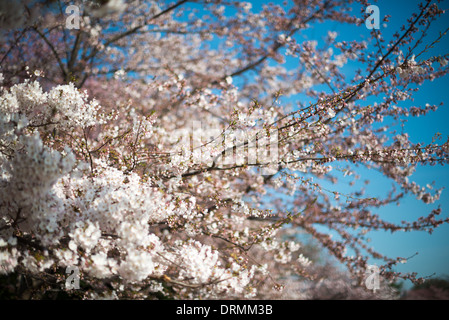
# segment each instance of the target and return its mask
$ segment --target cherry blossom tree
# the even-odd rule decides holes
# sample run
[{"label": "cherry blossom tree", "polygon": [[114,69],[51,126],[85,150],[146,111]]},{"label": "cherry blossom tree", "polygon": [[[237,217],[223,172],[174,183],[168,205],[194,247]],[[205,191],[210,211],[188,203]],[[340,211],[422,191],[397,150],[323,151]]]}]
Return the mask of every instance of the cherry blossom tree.
[{"label": "cherry blossom tree", "polygon": [[[389,282],[401,278],[419,281],[414,274],[395,273],[394,267],[406,257],[388,257],[368,246],[367,231],[430,231],[448,221],[437,208],[417,220],[393,223],[375,213],[377,209],[411,195],[429,205],[439,199],[441,191],[415,183],[410,177],[419,165],[444,165],[448,162],[449,143],[436,134],[431,144],[410,141],[408,133],[390,134],[395,122],[436,111],[437,105],[413,106],[399,102],[410,101],[421,84],[446,75],[448,55],[435,55],[433,47],[446,35],[446,29],[433,39],[426,31],[445,14],[434,0],[416,4],[416,12],[391,39],[384,39],[379,29],[365,30],[367,1],[298,0],[264,4],[259,11],[249,2],[217,0],[147,1],[136,0],[82,1],[1,1],[0,14],[1,41],[0,46],[1,87],[0,102],[0,274],[16,294],[13,278],[29,283],[25,293],[30,297],[48,297],[60,290],[74,298],[182,299],[251,298],[313,298],[333,296],[329,288],[350,297],[375,297],[362,285],[370,258],[382,260],[381,276]],[[338,42],[338,34],[330,30],[321,41],[302,37],[312,26],[327,21],[358,26],[371,36],[366,41]],[[369,196],[355,183],[350,192],[341,192],[342,186],[360,179],[358,170],[361,166],[391,179],[395,187],[382,198]],[[300,240],[304,233],[314,238],[330,255],[347,267],[350,277],[333,267],[321,266]],[[66,289],[67,267],[79,269],[80,288]],[[344,71],[348,63],[361,66],[353,75]],[[380,297],[394,297],[389,288],[383,288]]]}]

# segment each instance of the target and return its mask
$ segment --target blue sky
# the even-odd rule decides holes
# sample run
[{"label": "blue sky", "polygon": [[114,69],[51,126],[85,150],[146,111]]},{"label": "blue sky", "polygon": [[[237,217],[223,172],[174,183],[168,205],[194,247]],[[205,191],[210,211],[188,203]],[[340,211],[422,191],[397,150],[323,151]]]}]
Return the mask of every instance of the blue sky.
[{"label": "blue sky", "polygon": [[[428,276],[435,273],[436,276],[449,275],[449,225],[446,224],[436,229],[432,236],[424,232],[415,232],[401,233],[371,232],[371,245],[383,253],[392,257],[400,256],[408,257],[418,252],[418,255],[409,260],[406,264],[399,265],[395,270],[403,272],[418,272],[418,276]],[[409,133],[412,142],[420,142],[429,143],[436,132],[442,133],[443,141],[449,136],[449,105],[449,76],[445,77],[425,83],[414,97],[415,101],[404,101],[413,105],[438,104],[443,101],[444,105],[439,110],[424,117],[412,118],[405,124],[405,131]],[[381,217],[385,217],[394,221],[415,219],[429,213],[431,209],[441,206],[444,216],[448,216],[449,210],[449,171],[447,166],[419,167],[412,178],[422,185],[435,181],[435,188],[446,187],[439,201],[431,205],[426,205],[412,197],[408,197],[401,201],[401,206],[391,205],[378,210]],[[391,15],[390,21],[385,28],[381,26],[380,32],[387,37],[389,36],[401,26],[417,7],[417,1],[395,1],[379,1],[375,4],[379,7],[381,17],[387,14]],[[388,183],[385,178],[367,172],[367,176],[374,175],[368,188],[374,191],[381,191]],[[449,20],[445,16],[428,32],[432,40],[439,31],[444,31],[449,25]],[[449,52],[449,38],[445,37],[435,48],[434,54],[444,54]],[[345,26],[341,26],[340,36],[350,39],[353,34]],[[444,1],[440,6],[445,9],[449,9],[449,1]],[[359,35],[369,31],[361,27]],[[405,283],[408,288],[410,283]]]},{"label": "blue sky", "polygon": [[[404,264],[399,265],[396,270],[402,272],[417,272],[418,276],[443,275],[449,275],[449,225],[443,225],[435,230],[432,236],[424,232],[417,232],[399,233],[373,232],[369,233],[371,246],[381,253],[391,257],[409,257],[417,253],[417,255]],[[449,77],[441,78],[424,84],[414,96],[414,101],[404,101],[405,104],[418,105],[446,103],[439,110],[423,117],[409,118],[404,128],[409,135],[412,142],[418,142],[429,143],[436,132],[441,132],[444,142],[449,135],[449,128],[447,124],[449,117],[449,91]],[[412,221],[426,215],[439,206],[441,207],[443,216],[449,216],[449,171],[447,166],[419,167],[411,178],[422,186],[435,181],[435,188],[446,187],[441,196],[440,200],[431,205],[426,205],[411,196],[402,199],[400,206],[392,205],[381,208],[375,212],[387,221],[398,222],[402,220]],[[369,2],[379,7],[381,19],[386,15],[391,15],[390,20],[386,26],[381,24],[380,33],[388,41],[391,37],[407,20],[413,13],[418,11],[418,1],[402,0],[382,0]],[[370,31],[364,25],[358,26],[343,24],[335,22],[326,22],[318,25],[311,25],[311,29],[301,33],[300,37],[320,41],[326,36],[328,31],[336,31],[338,35],[336,41],[347,41],[367,39],[371,37]],[[384,196],[393,182],[377,172],[373,172],[359,167],[358,171],[362,176],[362,181],[366,179],[371,181],[367,188],[367,196]],[[435,23],[429,32],[429,39],[433,39],[442,31],[449,27],[449,19],[444,17],[439,22]],[[436,55],[449,53],[449,38],[445,37],[431,52]],[[262,5],[270,1],[252,0],[253,10],[258,12]],[[350,72],[359,67],[356,62],[350,63],[344,68]],[[329,186],[332,190],[344,192],[347,187],[343,185]],[[285,67],[298,65],[296,61],[288,58]],[[449,9],[449,0],[441,2],[440,7],[444,9]],[[355,6],[353,13],[358,14],[363,18],[360,12],[360,7]],[[293,103],[302,97],[298,96],[286,100]],[[410,287],[412,283],[406,282],[406,288]],[[283,1],[271,1],[282,5]],[[227,10],[226,14],[233,15],[232,11]],[[214,39],[211,45],[217,44]],[[367,100],[367,104],[375,102]],[[234,82],[238,85],[238,79]]]},{"label": "blue sky", "polygon": [[[425,277],[435,274],[435,276],[449,275],[449,224],[436,228],[432,235],[425,232],[398,232],[393,234],[385,232],[369,232],[371,246],[381,253],[391,257],[409,257],[419,253],[404,264],[399,265],[394,269],[401,272],[417,272],[419,276]],[[404,101],[405,104],[418,105],[445,103],[440,109],[423,117],[410,118],[404,128],[409,135],[412,142],[420,142],[429,143],[436,132],[441,132],[444,142],[449,135],[449,128],[447,124],[449,119],[449,96],[449,77],[447,76],[424,84],[414,96],[414,101]],[[440,200],[431,205],[426,205],[411,196],[402,199],[400,206],[392,205],[381,208],[375,212],[388,221],[397,222],[404,220],[410,221],[426,215],[439,206],[443,209],[442,216],[449,216],[449,171],[447,166],[419,167],[412,177],[414,181],[422,185],[434,182],[436,188],[446,187],[441,196]],[[386,26],[381,25],[380,32],[384,38],[388,41],[394,32],[399,30],[413,12],[417,12],[419,1],[401,0],[382,0],[369,3],[379,6],[381,18],[390,14],[390,20]],[[363,23],[360,27],[333,22],[327,22],[314,26],[304,34],[310,40],[315,39],[319,41],[331,30],[338,33],[337,41],[350,41],[370,38],[370,32]],[[385,195],[392,182],[380,174],[362,168],[357,171],[362,174],[362,180],[367,179],[371,181],[367,188],[367,194],[374,196]],[[429,39],[434,39],[439,33],[449,27],[449,19],[444,17],[439,22],[435,23],[429,32]],[[449,52],[449,38],[445,37],[431,52],[435,55],[445,54]],[[267,1],[250,1],[253,5],[253,10],[257,10]],[[349,63],[345,68],[352,71],[359,66],[355,63]],[[449,9],[449,1],[443,1],[439,6],[444,9]],[[360,7],[356,7],[353,12],[358,15]],[[413,284],[405,282],[405,287],[408,288]],[[346,186],[336,186],[343,191]],[[282,5],[283,1],[271,1]],[[286,66],[290,63],[288,59]]]},{"label": "blue sky", "polygon": [[[373,232],[369,233],[371,240],[370,244],[380,252],[391,257],[409,257],[418,252],[418,254],[407,262],[396,267],[397,272],[418,272],[418,276],[428,276],[435,273],[436,276],[449,275],[449,225],[446,224],[436,229],[432,235],[425,232],[417,232],[399,233]],[[429,143],[436,132],[442,133],[443,141],[449,136],[449,105],[449,77],[445,77],[425,83],[414,97],[415,101],[404,101],[413,105],[438,104],[442,102],[446,103],[439,110],[424,117],[410,118],[403,129],[409,133],[411,141]],[[375,212],[389,221],[413,220],[428,214],[431,210],[440,206],[445,217],[449,212],[449,171],[447,166],[419,167],[412,177],[416,182],[424,185],[435,181],[435,188],[446,187],[439,201],[431,205],[426,205],[412,197],[407,197],[401,201],[401,206],[392,205],[384,207]],[[392,17],[386,27],[381,26],[380,32],[387,39],[416,11],[418,2],[393,0],[394,1],[383,1],[371,2],[379,7],[381,17],[388,14]],[[358,39],[370,37],[369,30],[363,25],[359,27],[332,23],[326,23],[321,26],[317,26],[313,33],[318,37],[322,37],[331,25],[338,34],[337,41]],[[382,194],[391,183],[386,178],[362,168],[362,176],[371,180],[366,192],[373,195]],[[429,39],[434,39],[438,32],[446,29],[449,25],[449,19],[443,18],[431,28]],[[445,37],[432,51],[435,55],[449,53],[449,38]],[[440,7],[449,9],[449,1],[444,1]],[[411,283],[407,282],[405,287],[410,287]]]}]

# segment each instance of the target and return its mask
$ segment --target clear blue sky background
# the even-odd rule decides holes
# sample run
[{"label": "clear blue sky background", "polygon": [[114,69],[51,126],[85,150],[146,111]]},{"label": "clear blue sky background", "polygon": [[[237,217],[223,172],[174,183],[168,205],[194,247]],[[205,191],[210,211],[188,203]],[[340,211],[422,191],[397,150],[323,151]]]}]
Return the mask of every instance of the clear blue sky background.
[{"label": "clear blue sky background", "polygon": [[[436,229],[432,236],[425,232],[401,232],[392,234],[384,232],[369,232],[372,247],[391,257],[410,257],[418,251],[418,255],[409,260],[406,264],[399,265],[396,270],[402,272],[418,272],[418,276],[428,276],[435,273],[436,276],[449,275],[449,224]],[[405,132],[409,133],[411,141],[429,143],[436,132],[442,133],[443,141],[449,136],[449,76],[426,83],[414,97],[415,101],[404,101],[404,104],[418,105],[446,103],[439,110],[424,117],[410,118],[405,126]],[[432,209],[441,206],[445,217],[449,213],[449,167],[445,166],[419,167],[412,178],[422,185],[435,181],[435,188],[446,187],[439,201],[431,205],[426,205],[410,196],[402,200],[400,206],[392,205],[380,209],[376,212],[382,217],[390,221],[414,220],[429,213]],[[400,28],[417,8],[418,1],[396,0],[384,1],[371,2],[380,8],[380,16],[391,15],[390,20],[386,27],[381,26],[380,32],[386,39],[390,39],[391,35]],[[358,27],[333,23],[327,23],[315,28],[314,32],[318,38],[331,26],[339,35],[336,41],[359,39],[370,36],[369,31],[364,25]],[[371,180],[366,193],[374,196],[386,194],[385,187],[389,187],[392,183],[378,174],[361,169],[362,176]],[[429,39],[433,40],[439,31],[444,31],[449,25],[449,10],[447,15],[432,27]],[[435,55],[449,53],[449,38],[445,37],[432,51]],[[445,9],[449,8],[449,1],[444,1],[440,6]],[[412,283],[406,282],[406,288],[410,287]]]},{"label": "clear blue sky background", "polygon": [[[410,257],[418,251],[418,255],[411,259],[405,264],[398,265],[395,270],[403,272],[418,272],[418,276],[428,276],[435,273],[436,276],[449,275],[449,225],[446,224],[436,229],[432,236],[425,232],[401,232],[392,234],[384,232],[370,232],[371,245],[382,253],[392,257]],[[449,135],[449,76],[425,83],[414,97],[415,101],[404,101],[404,104],[419,105],[445,103],[439,110],[424,117],[410,118],[406,124],[404,131],[409,133],[411,141],[429,143],[436,132],[442,133],[444,142]],[[449,166],[427,166],[418,168],[412,178],[422,185],[435,181],[435,188],[446,187],[439,201],[431,205],[426,205],[412,197],[408,197],[402,200],[400,206],[391,205],[378,210],[379,215],[391,221],[414,220],[429,213],[434,208],[441,207],[443,211],[442,215],[447,216],[449,211]],[[380,32],[387,39],[406,22],[413,12],[416,12],[418,1],[395,0],[372,2],[379,7],[381,17],[388,14],[392,17],[386,27],[381,26]],[[369,37],[369,32],[364,26],[358,27],[339,25],[334,25],[336,30],[339,34],[338,40],[351,40],[358,37]],[[363,169],[366,173],[365,177],[370,177],[371,182],[367,189],[373,195],[385,193],[384,188],[390,185],[387,179],[383,178],[378,174],[374,174]],[[449,10],[447,10],[447,15],[432,27],[429,33],[429,39],[433,40],[438,33],[449,27]],[[431,52],[435,55],[449,53],[449,39],[447,35]],[[439,6],[445,9],[449,8],[449,1],[445,1]],[[405,287],[410,287],[411,283],[407,282]]]},{"label": "clear blue sky background", "polygon": [[[425,232],[399,232],[392,234],[384,232],[369,232],[372,247],[381,253],[391,257],[409,257],[417,253],[417,255],[404,264],[399,265],[396,270],[402,272],[417,272],[419,276],[429,276],[433,274],[437,276],[449,275],[449,225],[443,225],[435,230],[432,236]],[[441,132],[444,142],[449,135],[449,76],[422,85],[420,91],[414,95],[414,101],[404,101],[403,103],[417,106],[421,105],[445,103],[439,110],[424,117],[410,118],[405,125],[405,130],[409,135],[412,142],[420,142],[429,143],[436,132]],[[392,205],[384,207],[376,211],[382,218],[388,221],[397,222],[404,220],[412,221],[431,212],[431,210],[439,206],[443,209],[442,216],[449,216],[449,166],[429,166],[419,168],[412,177],[414,181],[424,186],[435,181],[435,188],[446,187],[439,201],[431,205],[426,205],[411,196],[402,199],[400,206]],[[381,25],[380,31],[383,37],[388,41],[395,31],[399,31],[401,26],[407,23],[413,12],[418,12],[418,1],[404,0],[381,0],[369,2],[379,7],[381,19],[386,15],[391,15],[390,20],[386,27]],[[317,25],[311,25],[310,29],[297,36],[321,42],[329,30],[336,31],[338,35],[336,41],[347,41],[367,39],[371,38],[370,31],[364,25],[358,26],[343,24],[335,22],[327,22]],[[358,171],[362,176],[362,181],[366,179],[371,181],[367,188],[367,196],[385,196],[393,182],[374,172],[359,167]],[[434,40],[439,32],[449,27],[449,10],[447,14],[431,27],[428,39]],[[435,55],[445,54],[449,52],[449,39],[447,35],[431,52]],[[270,2],[263,0],[251,0],[254,12],[260,10],[263,4]],[[343,192],[348,189],[343,185],[329,186],[332,190]],[[350,62],[345,68],[350,72],[360,66]],[[353,13],[363,18],[359,6],[355,4]],[[288,69],[290,62],[293,68],[298,62],[289,58],[285,65]],[[445,0],[439,6],[444,9],[449,9],[449,1]],[[284,0],[273,0],[272,3],[282,4]],[[236,13],[226,9],[227,16]],[[411,286],[411,282],[405,282],[406,289]],[[297,97],[286,100],[293,103]],[[214,39],[211,45],[217,44]],[[367,104],[375,102],[367,100]],[[192,5],[196,8],[201,10],[198,6]]]},{"label": "clear blue sky background", "polygon": [[[391,256],[409,257],[418,251],[418,255],[404,264],[397,267],[397,271],[408,272],[417,271],[419,276],[427,276],[434,273],[438,276],[449,275],[449,224],[436,229],[432,236],[424,232],[402,233],[389,234],[380,232],[372,233],[372,246]],[[439,110],[424,117],[410,118],[404,127],[413,142],[430,142],[434,133],[438,132],[442,133],[444,142],[449,135],[449,76],[424,84],[415,96],[415,101],[404,101],[412,105],[437,104],[444,101],[444,105]],[[415,219],[428,213],[431,209],[441,206],[445,217],[449,212],[449,166],[428,166],[419,168],[412,177],[422,185],[435,181],[435,188],[445,187],[439,201],[431,205],[425,205],[421,202],[411,197],[404,199],[399,207],[395,206],[388,206],[379,211],[379,215],[391,217],[397,221],[408,219]],[[400,27],[417,7],[417,1],[380,1],[376,4],[379,8],[381,16],[387,14],[392,16],[386,28],[381,27],[380,31],[389,35]],[[449,25],[449,1],[443,1],[440,5],[447,13],[430,31],[430,39],[434,39],[438,32],[447,29]],[[444,54],[449,52],[449,40],[447,36],[435,47],[434,54]],[[372,181],[371,188],[382,188],[382,179]],[[343,30],[342,35],[346,35]]]},{"label": "clear blue sky background", "polygon": [[[401,272],[417,272],[419,276],[440,276],[449,275],[449,225],[446,224],[436,229],[432,235],[425,232],[398,232],[393,234],[384,232],[373,232],[369,233],[371,240],[370,244],[380,252],[391,257],[409,257],[419,253],[405,264],[398,265],[395,269]],[[449,135],[449,76],[424,84],[414,97],[415,101],[403,101],[412,105],[438,104],[443,101],[445,103],[439,110],[424,117],[410,118],[405,125],[405,132],[409,133],[411,141],[429,143],[436,132],[442,133],[444,142]],[[431,205],[426,205],[413,197],[409,196],[402,200],[400,206],[392,205],[384,207],[375,212],[388,221],[397,222],[404,220],[415,220],[421,216],[427,215],[431,210],[439,206],[443,209],[442,216],[449,216],[449,166],[428,166],[419,168],[412,177],[416,182],[424,186],[428,183],[435,181],[435,188],[446,187],[441,196],[440,200]],[[386,27],[381,25],[380,31],[386,40],[391,39],[392,34],[400,29],[413,12],[418,12],[418,1],[402,0],[382,0],[369,3],[379,6],[381,19],[386,15],[392,16]],[[335,41],[368,39],[371,33],[364,25],[360,26],[347,25],[334,22],[327,22],[313,27],[304,34],[310,39],[320,40],[326,35],[328,30],[336,31],[339,35]],[[367,193],[371,196],[385,196],[386,188],[391,187],[392,182],[377,173],[371,172],[366,169],[359,169],[363,179],[368,179],[372,182],[367,187]],[[429,39],[433,40],[438,33],[449,27],[449,10],[446,15],[430,29]],[[447,35],[431,52],[436,55],[449,53],[449,39]],[[268,1],[250,1],[253,5],[253,10],[259,10],[262,4]],[[449,9],[449,2],[444,0],[439,6],[444,9]],[[354,69],[358,67],[355,63],[349,63],[347,69]],[[359,14],[359,7],[354,6],[354,14]],[[406,282],[404,287],[409,288],[412,283]],[[284,1],[272,1],[281,5]]]}]

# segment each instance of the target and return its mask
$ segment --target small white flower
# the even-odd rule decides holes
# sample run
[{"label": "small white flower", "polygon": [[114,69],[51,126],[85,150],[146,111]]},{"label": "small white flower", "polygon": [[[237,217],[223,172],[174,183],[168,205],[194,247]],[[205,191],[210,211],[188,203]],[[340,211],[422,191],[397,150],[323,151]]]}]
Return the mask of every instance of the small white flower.
[{"label": "small white flower", "polygon": [[34,73],[35,76],[39,77],[43,76],[43,71],[39,70],[35,70]]}]

